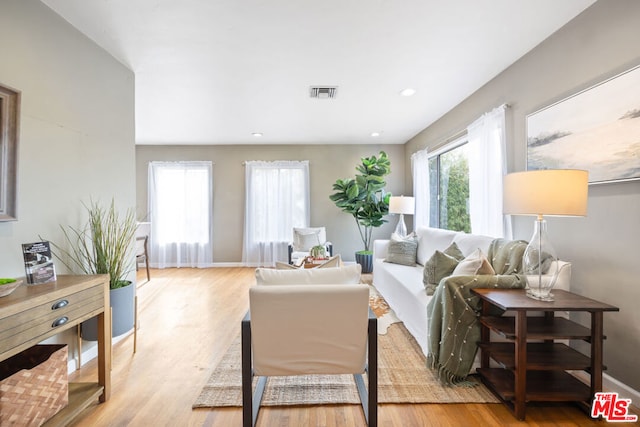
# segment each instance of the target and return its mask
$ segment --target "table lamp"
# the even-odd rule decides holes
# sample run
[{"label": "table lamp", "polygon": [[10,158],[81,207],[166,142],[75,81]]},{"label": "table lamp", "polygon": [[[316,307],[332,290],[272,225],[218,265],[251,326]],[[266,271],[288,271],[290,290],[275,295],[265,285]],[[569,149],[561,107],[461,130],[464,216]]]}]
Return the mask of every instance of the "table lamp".
[{"label": "table lamp", "polygon": [[588,172],[583,170],[536,170],[509,174],[504,177],[503,206],[504,214],[537,216],[532,237],[525,250],[523,257],[523,272],[526,278],[527,286],[527,296],[541,301],[554,301],[551,291],[559,273],[556,253],[551,244],[547,232],[547,226],[544,216],[586,216],[587,210],[588,180]]},{"label": "table lamp", "polygon": [[398,223],[394,232],[402,237],[406,237],[407,233],[406,226],[404,220],[404,214],[414,214],[415,205],[415,201],[413,197],[398,196],[394,197],[390,197],[389,206],[389,213],[394,214],[399,214]]}]

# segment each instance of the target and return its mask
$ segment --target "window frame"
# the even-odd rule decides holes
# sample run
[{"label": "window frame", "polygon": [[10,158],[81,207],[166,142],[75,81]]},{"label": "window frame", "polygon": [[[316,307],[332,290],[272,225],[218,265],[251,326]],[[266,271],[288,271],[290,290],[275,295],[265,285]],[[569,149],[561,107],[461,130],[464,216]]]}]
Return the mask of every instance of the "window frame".
[{"label": "window frame", "polygon": [[[427,160],[427,164],[429,176],[429,204],[430,208],[429,217],[429,227],[448,229],[443,227],[441,223],[441,202],[443,199],[443,195],[441,192],[441,156],[451,152],[469,143],[468,135],[466,133],[458,137],[436,149],[435,151],[428,153]],[[431,168],[431,162],[435,159],[436,163],[435,174],[435,181],[433,178]],[[432,221],[432,210],[435,209],[435,225]],[[431,188],[435,188],[437,193],[434,198],[431,192]]]}]

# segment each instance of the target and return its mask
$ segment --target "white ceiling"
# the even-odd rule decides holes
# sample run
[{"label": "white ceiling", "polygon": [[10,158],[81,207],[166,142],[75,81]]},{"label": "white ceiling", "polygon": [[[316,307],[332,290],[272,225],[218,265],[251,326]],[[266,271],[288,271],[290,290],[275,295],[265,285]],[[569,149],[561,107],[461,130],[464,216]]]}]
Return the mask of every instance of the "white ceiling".
[{"label": "white ceiling", "polygon": [[[136,144],[352,144],[369,143],[402,144],[431,124],[594,2],[585,0],[183,0],[41,0],[136,73]],[[334,85],[339,87],[336,99],[309,99],[309,87],[313,85]],[[411,87],[418,92],[412,97],[399,96],[399,91]],[[255,131],[265,134],[260,139],[252,136]],[[381,132],[376,139],[371,132]]]}]

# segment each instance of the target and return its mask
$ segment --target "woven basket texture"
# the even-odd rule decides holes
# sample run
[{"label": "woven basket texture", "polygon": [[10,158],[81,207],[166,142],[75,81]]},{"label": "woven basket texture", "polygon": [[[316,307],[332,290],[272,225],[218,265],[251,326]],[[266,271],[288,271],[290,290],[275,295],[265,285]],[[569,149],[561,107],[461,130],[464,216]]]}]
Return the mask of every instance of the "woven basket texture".
[{"label": "woven basket texture", "polygon": [[37,345],[9,358],[4,361],[0,362],[0,427],[11,426],[40,426],[68,404],[68,380],[67,365],[68,351],[66,345],[51,344],[49,345]]}]

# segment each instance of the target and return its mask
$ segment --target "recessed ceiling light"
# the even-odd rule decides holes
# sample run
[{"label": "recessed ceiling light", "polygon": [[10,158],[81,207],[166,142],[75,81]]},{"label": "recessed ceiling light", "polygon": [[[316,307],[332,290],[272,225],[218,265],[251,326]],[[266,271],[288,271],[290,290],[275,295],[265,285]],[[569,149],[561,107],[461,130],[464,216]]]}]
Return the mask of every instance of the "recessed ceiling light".
[{"label": "recessed ceiling light", "polygon": [[411,88],[406,88],[400,92],[400,95],[407,97],[412,96],[416,93],[416,90]]},{"label": "recessed ceiling light", "polygon": [[379,132],[372,132],[371,135],[371,137],[379,137],[381,133]]},{"label": "recessed ceiling light", "polygon": [[252,133],[253,136],[257,138],[259,138],[263,136],[263,133],[257,132]]}]

